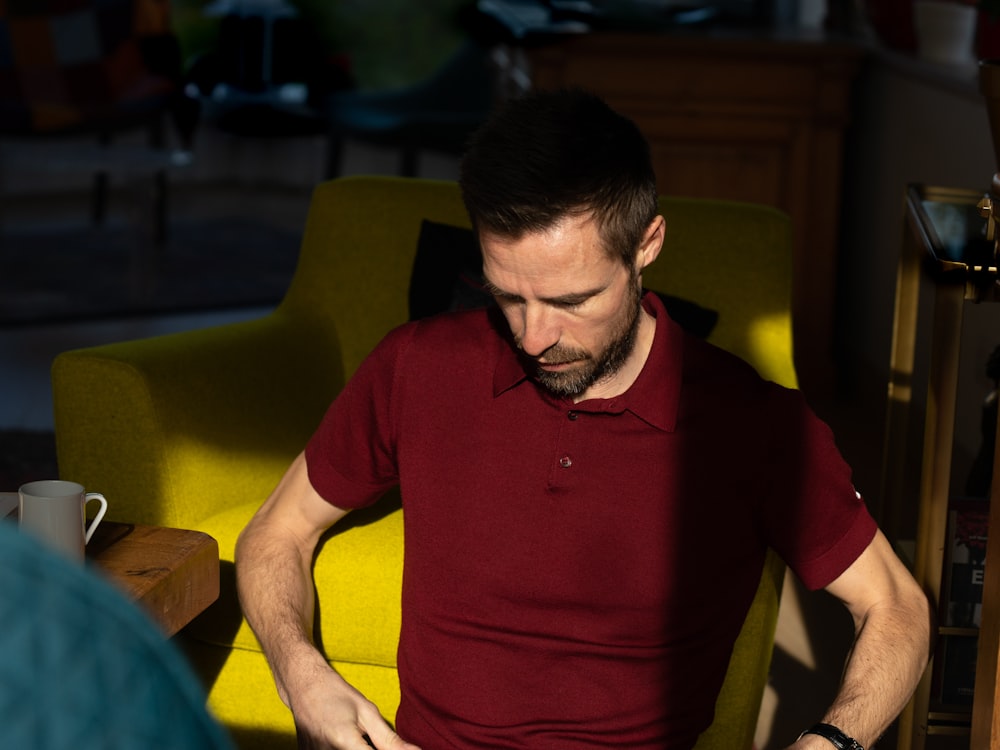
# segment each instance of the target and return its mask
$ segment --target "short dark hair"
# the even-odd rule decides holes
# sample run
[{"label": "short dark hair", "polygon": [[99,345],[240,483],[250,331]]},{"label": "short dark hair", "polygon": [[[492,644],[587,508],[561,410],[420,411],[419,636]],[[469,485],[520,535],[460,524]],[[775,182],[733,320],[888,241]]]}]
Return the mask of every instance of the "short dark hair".
[{"label": "short dark hair", "polygon": [[631,266],[644,233],[658,212],[656,181],[648,143],[634,122],[614,111],[598,96],[576,89],[529,92],[504,104],[472,137],[461,164],[459,180],[466,209],[476,230],[517,239],[527,232],[544,231],[565,217],[592,212],[608,254]]}]

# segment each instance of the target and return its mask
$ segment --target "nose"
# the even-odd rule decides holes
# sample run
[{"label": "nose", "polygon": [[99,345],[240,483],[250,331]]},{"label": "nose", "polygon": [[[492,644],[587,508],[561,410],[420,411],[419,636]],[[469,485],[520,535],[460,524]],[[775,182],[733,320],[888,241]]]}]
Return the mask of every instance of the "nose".
[{"label": "nose", "polygon": [[560,333],[557,318],[557,313],[543,304],[534,304],[530,302],[524,305],[522,312],[522,329],[519,339],[521,348],[529,356],[538,358],[559,342]]}]

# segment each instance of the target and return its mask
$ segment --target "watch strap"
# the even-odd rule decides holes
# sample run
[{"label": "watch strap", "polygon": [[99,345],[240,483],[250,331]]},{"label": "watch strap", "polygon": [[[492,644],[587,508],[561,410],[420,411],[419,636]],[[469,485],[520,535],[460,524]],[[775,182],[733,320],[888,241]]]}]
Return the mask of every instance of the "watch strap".
[{"label": "watch strap", "polygon": [[863,746],[834,725],[823,723],[818,723],[804,731],[800,737],[809,734],[817,735],[829,741],[838,750],[864,750]]}]

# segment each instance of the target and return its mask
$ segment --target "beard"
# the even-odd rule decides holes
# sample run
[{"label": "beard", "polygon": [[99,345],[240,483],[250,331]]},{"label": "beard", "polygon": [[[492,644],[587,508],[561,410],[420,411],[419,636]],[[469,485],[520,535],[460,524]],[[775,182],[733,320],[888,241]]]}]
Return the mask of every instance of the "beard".
[{"label": "beard", "polygon": [[556,396],[574,398],[581,395],[596,383],[617,373],[627,361],[634,348],[640,321],[642,291],[638,284],[638,278],[630,279],[629,287],[632,291],[620,316],[611,330],[608,341],[601,350],[595,353],[582,349],[563,348],[557,344],[544,352],[543,356],[546,364],[550,365],[576,363],[572,367],[556,372],[547,370],[540,366],[539,358],[527,358],[528,371],[536,381]]}]

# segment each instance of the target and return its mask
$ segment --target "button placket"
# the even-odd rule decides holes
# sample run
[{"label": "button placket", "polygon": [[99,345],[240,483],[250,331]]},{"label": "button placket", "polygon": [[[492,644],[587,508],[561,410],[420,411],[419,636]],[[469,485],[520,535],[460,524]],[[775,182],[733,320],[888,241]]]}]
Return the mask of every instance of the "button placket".
[{"label": "button placket", "polygon": [[[571,456],[567,455],[563,455],[558,461],[559,466],[564,469],[567,469],[571,467],[573,463]],[[579,412],[571,409],[567,411],[566,415],[569,421],[574,422],[579,419]]]},{"label": "button placket", "polygon": [[574,465],[580,458],[583,423],[587,420],[581,420],[582,411],[575,408],[573,404],[564,404],[558,415],[558,423],[555,447],[550,459],[550,467],[549,488],[553,490],[566,491],[573,489],[579,475],[579,467]]}]

